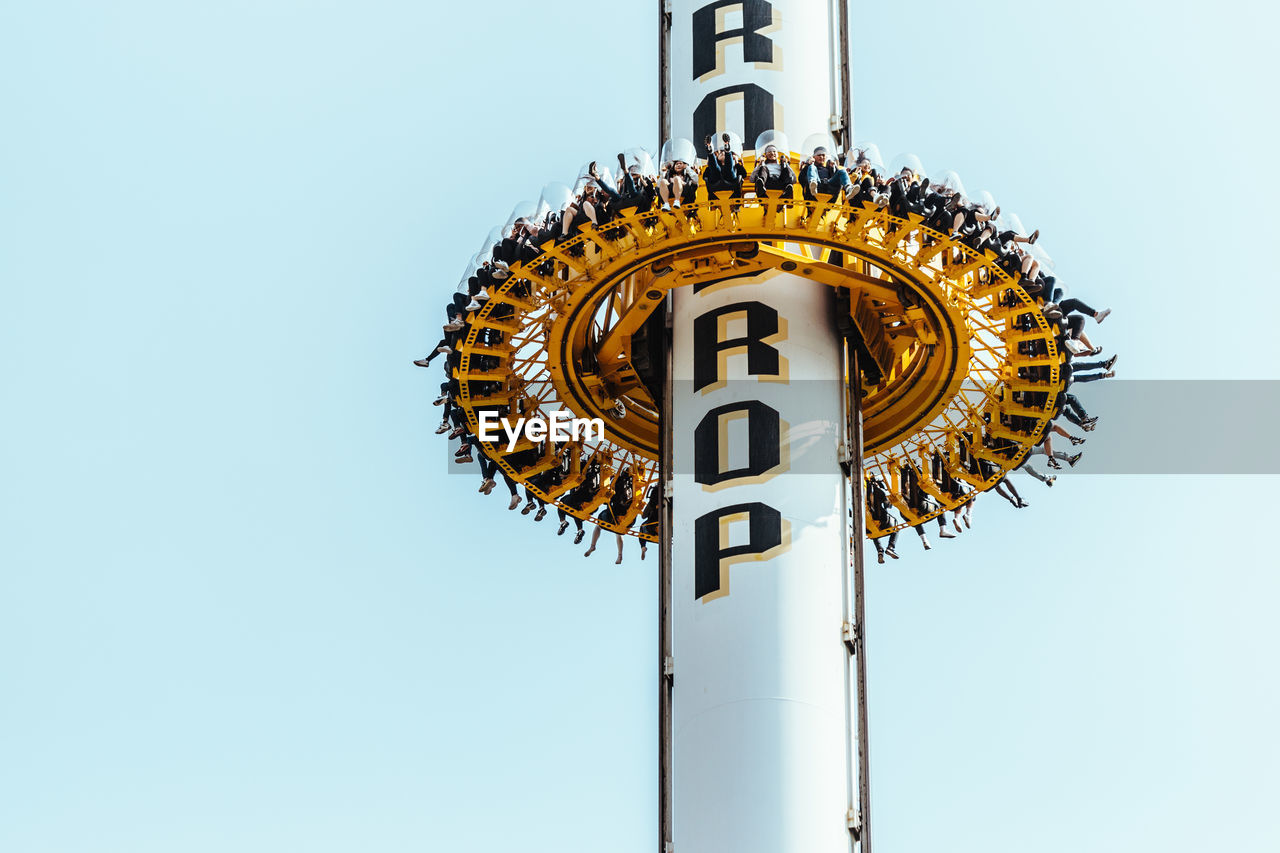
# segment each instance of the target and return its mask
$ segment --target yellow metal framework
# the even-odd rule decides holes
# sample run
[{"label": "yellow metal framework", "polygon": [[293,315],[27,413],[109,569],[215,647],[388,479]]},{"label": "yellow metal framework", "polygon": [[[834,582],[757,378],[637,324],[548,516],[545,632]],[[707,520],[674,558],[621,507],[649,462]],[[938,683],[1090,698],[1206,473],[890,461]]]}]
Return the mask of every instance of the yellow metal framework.
[{"label": "yellow metal framework", "polygon": [[[869,202],[857,207],[772,193],[765,198],[708,197],[701,187],[696,203],[672,210],[628,211],[598,227],[588,224],[562,243],[546,242],[536,260],[511,266],[510,275],[470,319],[470,330],[460,346],[460,404],[473,435],[478,429],[478,410],[499,406],[545,417],[560,410],[606,422],[605,438],[571,443],[558,452],[573,455],[568,476],[555,489],[541,490],[528,479],[562,461],[549,440],[536,464],[515,467],[509,457],[533,447],[526,440],[509,452],[505,445],[478,445],[502,470],[569,514],[616,532],[652,540],[656,537],[631,528],[650,485],[658,481],[658,413],[632,362],[631,339],[673,288],[780,270],[846,290],[851,320],[879,374],[876,381],[858,377],[863,399],[865,470],[881,480],[905,523],[883,529],[868,516],[866,529],[873,538],[926,521],[965,502],[945,492],[930,476],[931,462],[938,455],[950,476],[982,492],[1022,462],[1047,428],[1061,391],[1061,357],[1053,331],[1036,303],[989,251],[982,253],[923,226],[919,217],[896,218]],[[612,521],[591,517],[610,497],[621,472],[631,471],[636,496],[626,517]],[[560,500],[582,477],[581,452],[600,463],[601,490],[580,509]],[[924,513],[913,510],[901,491],[902,472],[909,465],[934,506]],[[469,381],[500,383],[500,392],[473,397]],[[473,370],[477,356],[491,356],[499,366]],[[627,415],[617,420],[609,414],[616,399],[624,401]],[[484,328],[499,334],[481,343]]]}]

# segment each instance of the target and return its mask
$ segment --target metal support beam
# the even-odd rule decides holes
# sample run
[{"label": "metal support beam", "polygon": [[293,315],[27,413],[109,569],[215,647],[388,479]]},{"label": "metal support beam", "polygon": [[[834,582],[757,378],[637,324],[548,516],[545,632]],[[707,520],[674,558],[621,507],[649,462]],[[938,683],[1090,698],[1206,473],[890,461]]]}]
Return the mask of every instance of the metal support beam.
[{"label": "metal support beam", "polygon": [[662,145],[671,137],[670,85],[670,39],[672,19],[670,4],[670,0],[657,0],[659,16],[659,65],[658,74],[659,96],[658,100],[660,136],[655,151],[660,150]]},{"label": "metal support beam", "polygon": [[863,472],[863,435],[861,405],[861,382],[857,348],[847,344],[849,370],[847,387],[851,496],[850,530],[852,547],[853,600],[853,635],[852,640],[855,670],[857,717],[859,853],[871,853],[871,819],[867,686],[864,564],[865,538],[865,502]]},{"label": "metal support beam", "polygon": [[659,309],[665,313],[663,352],[664,379],[660,415],[660,466],[658,499],[662,502],[658,521],[660,538],[658,600],[659,622],[658,630],[659,754],[659,853],[672,853],[672,716],[673,682],[671,616],[672,584],[672,560],[671,541],[673,517],[669,489],[674,473],[672,463],[672,374],[671,305],[669,296]]}]

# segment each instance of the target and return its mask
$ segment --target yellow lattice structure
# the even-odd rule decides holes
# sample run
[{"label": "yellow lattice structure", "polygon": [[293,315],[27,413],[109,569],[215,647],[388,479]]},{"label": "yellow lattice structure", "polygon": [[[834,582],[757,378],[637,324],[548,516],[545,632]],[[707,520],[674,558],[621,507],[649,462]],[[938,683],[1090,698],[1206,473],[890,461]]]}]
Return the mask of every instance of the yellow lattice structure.
[{"label": "yellow lattice structure", "polygon": [[[868,517],[868,534],[874,537],[929,520],[963,502],[932,477],[939,469],[979,491],[989,488],[1024,459],[1048,425],[1058,403],[1061,357],[1053,331],[1035,302],[989,251],[983,254],[922,225],[920,217],[897,218],[868,202],[858,207],[786,196],[733,198],[700,190],[697,203],[670,210],[628,211],[598,227],[588,225],[563,242],[547,241],[536,260],[511,265],[510,275],[470,319],[470,330],[460,346],[459,403],[474,435],[480,411],[496,408],[547,417],[558,409],[606,422],[606,436],[555,448],[549,440],[530,460],[534,444],[479,445],[505,472],[569,514],[619,533],[655,538],[632,528],[650,484],[658,481],[659,413],[633,362],[632,339],[671,289],[778,270],[830,285],[847,294],[848,320],[857,330],[864,370],[855,391],[862,394],[866,471],[882,480],[905,524],[883,529]],[[613,521],[593,518],[625,470],[631,473],[636,497],[625,517]],[[583,506],[566,506],[562,497],[580,482],[591,459],[599,464],[601,489]],[[902,493],[903,471],[911,468],[914,482],[931,498],[928,512],[915,511]],[[565,461],[568,474],[555,488],[540,489],[530,478]],[[618,399],[625,404],[626,415],[615,419],[610,413]],[[482,383],[491,393],[472,395],[472,383]]]}]

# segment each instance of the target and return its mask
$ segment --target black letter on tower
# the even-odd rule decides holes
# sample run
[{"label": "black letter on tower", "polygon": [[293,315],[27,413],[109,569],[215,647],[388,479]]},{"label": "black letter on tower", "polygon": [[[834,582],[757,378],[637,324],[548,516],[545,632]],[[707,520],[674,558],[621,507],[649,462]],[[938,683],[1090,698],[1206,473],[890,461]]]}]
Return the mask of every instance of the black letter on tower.
[{"label": "black letter on tower", "polygon": [[[762,503],[754,502],[727,506],[702,516],[695,520],[695,599],[720,591],[721,560],[741,555],[762,554],[782,544],[781,519],[779,511]],[[721,518],[745,513],[748,517],[749,542],[744,545],[721,548],[720,541]]]},{"label": "black letter on tower", "polygon": [[730,128],[717,127],[720,101],[739,96],[743,98],[745,145],[753,146],[759,135],[767,130],[774,129],[775,119],[774,96],[753,82],[721,88],[707,94],[700,102],[694,113],[694,140],[700,140]]},{"label": "black letter on tower", "polygon": [[[744,401],[720,406],[709,410],[695,429],[694,454],[695,482],[706,485],[715,485],[730,479],[759,476],[780,465],[780,417],[778,411],[760,401]],[[745,412],[748,422],[748,463],[743,467],[725,471],[720,471],[720,421],[723,416],[735,412]]]},{"label": "black letter on tower", "polygon": [[[779,353],[773,346],[763,343],[761,339],[779,332],[779,315],[773,307],[753,301],[730,304],[698,316],[694,321],[694,390],[699,391],[721,379],[719,375],[720,352],[746,348],[748,373],[755,376],[776,376],[779,372]],[[746,312],[746,337],[719,340],[719,320],[722,316]]]},{"label": "black letter on tower", "polygon": [[[717,0],[695,11],[692,20],[693,42],[693,80],[697,79],[710,72],[717,70],[717,42],[741,36],[744,62],[772,62],[774,57],[772,40],[758,31],[771,25],[773,18],[772,5],[764,0]],[[716,32],[716,10],[728,6],[742,6],[743,28]]]}]

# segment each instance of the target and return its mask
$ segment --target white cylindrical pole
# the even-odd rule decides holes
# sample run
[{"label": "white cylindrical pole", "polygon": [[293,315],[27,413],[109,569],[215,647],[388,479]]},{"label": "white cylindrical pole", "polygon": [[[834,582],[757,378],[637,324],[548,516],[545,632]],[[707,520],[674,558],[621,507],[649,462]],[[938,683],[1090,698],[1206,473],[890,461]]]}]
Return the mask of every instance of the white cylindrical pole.
[{"label": "white cylindrical pole", "polygon": [[[848,853],[853,844],[847,823],[854,793],[847,688],[851,668],[841,632],[847,613],[847,508],[838,454],[842,433],[842,345],[834,325],[832,289],[782,271],[676,291],[673,297],[671,616],[672,670],[672,840],[675,853]],[[701,145],[704,136],[729,129],[749,147],[763,130],[783,130],[795,146],[809,134],[828,130],[833,106],[829,4],[812,0],[672,1],[670,91],[672,134]]]}]

